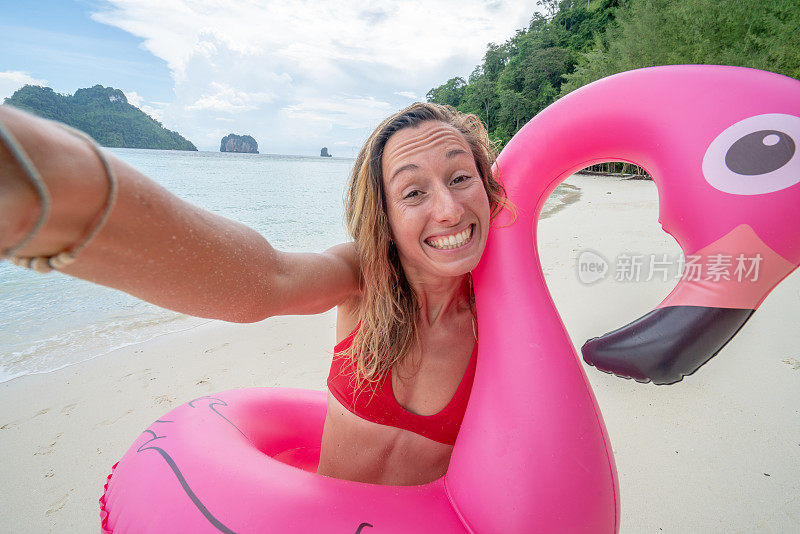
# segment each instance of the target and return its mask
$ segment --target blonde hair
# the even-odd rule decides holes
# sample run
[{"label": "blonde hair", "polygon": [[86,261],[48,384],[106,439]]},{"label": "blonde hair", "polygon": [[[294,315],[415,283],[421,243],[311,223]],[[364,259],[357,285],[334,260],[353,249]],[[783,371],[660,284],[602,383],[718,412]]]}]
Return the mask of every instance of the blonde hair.
[{"label": "blonde hair", "polygon": [[419,307],[416,294],[408,282],[393,243],[386,210],[382,171],[382,158],[387,141],[394,133],[406,128],[412,128],[429,121],[440,121],[453,127],[461,133],[470,147],[489,200],[490,212],[492,218],[506,206],[506,195],[503,186],[494,179],[492,169],[496,156],[496,150],[479,118],[472,114],[461,114],[453,107],[430,103],[415,103],[384,120],[367,139],[355,162],[346,198],[345,208],[347,225],[356,247],[361,266],[363,291],[360,311],[360,326],[349,348],[341,354],[350,358],[356,369],[356,389],[360,388],[362,381],[374,384],[408,354],[417,338],[417,326]]}]

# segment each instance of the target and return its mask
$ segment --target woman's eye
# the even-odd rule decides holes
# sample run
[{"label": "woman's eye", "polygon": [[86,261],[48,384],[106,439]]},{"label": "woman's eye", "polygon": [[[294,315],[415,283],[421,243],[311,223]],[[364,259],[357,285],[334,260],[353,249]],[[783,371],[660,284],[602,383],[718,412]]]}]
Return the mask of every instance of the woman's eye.
[{"label": "woman's eye", "polygon": [[453,179],[452,183],[455,184],[463,183],[464,182],[468,180],[469,180],[470,177],[465,175],[461,175],[463,176],[459,176]]},{"label": "woman's eye", "polygon": [[404,198],[407,199],[412,199],[417,197],[422,194],[421,191],[417,190],[413,190],[406,194]]}]

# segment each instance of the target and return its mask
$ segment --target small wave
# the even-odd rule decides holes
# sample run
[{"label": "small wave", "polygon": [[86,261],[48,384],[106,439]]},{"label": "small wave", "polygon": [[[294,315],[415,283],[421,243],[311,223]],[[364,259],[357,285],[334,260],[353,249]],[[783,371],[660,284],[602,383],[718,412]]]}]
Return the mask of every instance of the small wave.
[{"label": "small wave", "polygon": [[11,352],[2,355],[0,366],[0,383],[31,374],[45,374],[94,359],[126,347],[146,342],[159,337],[190,330],[214,321],[209,319],[200,319],[178,314],[171,314],[164,317],[136,317],[131,320],[117,320],[98,325],[93,325],[38,340],[16,350],[11,346]]}]

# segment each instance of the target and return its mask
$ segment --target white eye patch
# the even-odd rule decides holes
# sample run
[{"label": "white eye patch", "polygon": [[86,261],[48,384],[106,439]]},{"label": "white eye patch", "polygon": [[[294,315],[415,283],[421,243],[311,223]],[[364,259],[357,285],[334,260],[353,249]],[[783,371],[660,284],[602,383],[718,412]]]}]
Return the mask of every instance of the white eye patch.
[{"label": "white eye patch", "polygon": [[755,195],[769,193],[784,189],[800,182],[800,118],[792,115],[775,113],[753,116],[740,121],[732,125],[719,134],[711,143],[706,151],[702,163],[702,172],[707,182],[713,187],[724,192],[741,195]]}]

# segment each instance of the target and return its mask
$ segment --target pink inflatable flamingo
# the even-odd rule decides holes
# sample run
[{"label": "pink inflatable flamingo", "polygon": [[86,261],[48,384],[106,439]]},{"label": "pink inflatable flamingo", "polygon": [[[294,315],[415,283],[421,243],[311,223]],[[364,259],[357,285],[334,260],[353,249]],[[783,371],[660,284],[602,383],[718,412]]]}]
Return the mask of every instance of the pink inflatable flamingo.
[{"label": "pink inflatable flamingo", "polygon": [[[685,66],[650,69],[615,76],[574,93],[542,113],[553,124],[575,129],[572,145],[559,148],[565,158],[584,158],[589,163],[608,159],[608,155],[643,166],[650,173],[658,187],[662,228],[677,239],[687,261],[683,279],[653,312],[611,333],[588,341],[582,349],[585,361],[602,370],[641,381],[668,384],[679,381],[715,356],[746,322],[772,289],[800,265],[800,216],[800,81],[772,73],[733,67]],[[572,104],[590,89],[604,103],[602,108],[591,109],[569,124],[552,112]],[[608,134],[599,138],[589,133],[594,123]],[[615,83],[623,77],[628,91],[620,91]],[[651,77],[664,76],[663,81],[652,83]]]},{"label": "pink inflatable flamingo", "polygon": [[482,260],[474,275],[480,335],[478,363],[471,398],[446,476],[423,486],[395,487],[360,484],[315,475],[325,411],[324,393],[270,388],[230,391],[179,406],[144,432],[115,467],[100,501],[104,532],[347,532],[470,532],[483,534],[529,532],[609,533],[618,531],[619,507],[615,465],[600,413],[578,358],[546,288],[536,249],[536,220],[546,198],[565,177],[590,164],[620,159],[642,165],[656,178],[661,201],[661,222],[687,253],[725,251],[763,254],[766,276],[757,285],[682,283],[661,306],[641,337],[623,330],[616,345],[596,342],[586,357],[601,368],[644,379],[652,368],[647,350],[653,338],[668,336],[691,348],[689,369],[682,369],[686,357],[661,351],[671,373],[684,374],[698,363],[696,344],[715,352],[727,333],[712,327],[710,333],[693,328],[684,312],[665,317],[670,308],[699,307],[703,318],[711,307],[752,310],[769,290],[797,265],[800,255],[790,208],[800,196],[797,145],[800,140],[800,82],[761,71],[725,67],[683,66],[645,69],[609,77],[568,95],[538,115],[515,136],[498,159],[498,173],[519,213],[513,223],[506,214],[493,231]]}]

